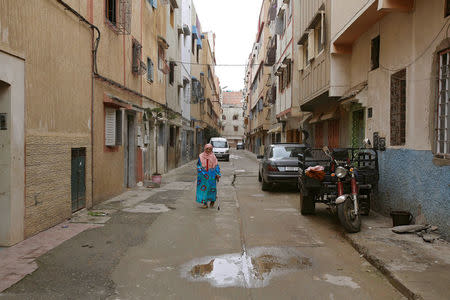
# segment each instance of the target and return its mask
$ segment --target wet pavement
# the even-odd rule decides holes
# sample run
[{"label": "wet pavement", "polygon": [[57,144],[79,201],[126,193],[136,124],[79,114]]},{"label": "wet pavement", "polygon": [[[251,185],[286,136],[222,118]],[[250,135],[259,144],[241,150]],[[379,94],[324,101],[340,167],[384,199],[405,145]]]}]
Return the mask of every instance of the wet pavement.
[{"label": "wet pavement", "polygon": [[[103,203],[97,210],[108,210],[108,217],[103,226],[86,230],[37,259],[39,267],[34,273],[1,294],[1,299],[247,299],[403,299],[402,295],[344,239],[338,221],[324,208],[319,207],[316,216],[304,217],[298,213],[298,194],[295,187],[280,186],[269,192],[262,192],[257,179],[257,164],[254,155],[245,151],[233,151],[230,162],[220,162],[223,176],[218,187],[218,200],[221,208],[201,209],[195,202],[195,164],[191,163],[165,175],[160,189],[131,191]],[[91,216],[80,216],[78,222],[89,222]]]}]

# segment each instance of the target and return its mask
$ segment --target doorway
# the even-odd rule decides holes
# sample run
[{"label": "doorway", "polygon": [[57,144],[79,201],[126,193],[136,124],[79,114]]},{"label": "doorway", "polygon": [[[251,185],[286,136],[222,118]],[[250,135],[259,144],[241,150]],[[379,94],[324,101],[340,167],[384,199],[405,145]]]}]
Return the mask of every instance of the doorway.
[{"label": "doorway", "polygon": [[136,184],[136,173],[135,169],[136,163],[136,152],[135,129],[135,115],[131,114],[126,114],[127,117],[126,134],[127,139],[126,144],[125,158],[126,170],[125,179],[126,177],[126,187],[134,187]]},{"label": "doorway", "polygon": [[364,119],[365,111],[364,109],[360,109],[352,112],[352,138],[351,142],[353,148],[358,148],[362,146],[363,141],[365,137],[365,124]]},{"label": "doorway", "polygon": [[72,212],[75,212],[85,207],[86,205],[86,184],[85,180],[86,168],[85,169],[86,161],[86,148],[72,148],[71,153],[71,194],[72,208]]}]

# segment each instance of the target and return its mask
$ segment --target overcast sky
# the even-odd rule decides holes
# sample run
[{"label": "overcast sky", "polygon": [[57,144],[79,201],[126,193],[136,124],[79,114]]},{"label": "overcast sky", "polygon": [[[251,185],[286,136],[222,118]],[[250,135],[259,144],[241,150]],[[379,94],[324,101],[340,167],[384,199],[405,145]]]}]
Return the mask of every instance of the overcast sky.
[{"label": "overcast sky", "polygon": [[[193,0],[203,31],[212,31],[216,33],[216,64],[246,64],[249,55],[257,32],[258,21],[262,0]],[[217,66],[216,71],[219,78],[222,88],[226,87],[225,90],[239,90],[243,88],[244,80],[245,67],[221,67]]]}]

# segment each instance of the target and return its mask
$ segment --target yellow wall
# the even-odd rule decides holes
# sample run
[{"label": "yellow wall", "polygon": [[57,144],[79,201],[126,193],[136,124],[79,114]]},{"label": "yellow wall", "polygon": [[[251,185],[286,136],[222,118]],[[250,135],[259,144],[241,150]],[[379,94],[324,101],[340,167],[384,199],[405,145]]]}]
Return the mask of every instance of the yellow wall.
[{"label": "yellow wall", "polygon": [[[87,152],[86,175],[86,188],[87,206],[91,205],[90,135],[91,117],[90,109],[91,97],[91,30],[86,26],[80,25],[80,21],[55,1],[46,0],[40,1],[9,0],[0,2],[0,49],[9,49],[22,55],[25,60],[26,79],[25,83],[26,123],[26,165],[25,238],[62,221],[71,215],[71,195],[70,191],[71,165],[71,148],[85,147]],[[66,1],[75,9],[85,14],[87,10],[86,2],[79,0]]]}]

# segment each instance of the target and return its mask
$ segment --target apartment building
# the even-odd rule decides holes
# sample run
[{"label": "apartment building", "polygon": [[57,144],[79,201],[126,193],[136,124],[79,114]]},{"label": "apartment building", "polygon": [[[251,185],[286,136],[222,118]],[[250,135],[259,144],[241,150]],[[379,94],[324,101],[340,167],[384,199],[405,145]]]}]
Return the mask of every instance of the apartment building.
[{"label": "apartment building", "polygon": [[221,91],[218,79],[215,73],[215,66],[216,62],[215,55],[215,35],[211,32],[202,32],[200,22],[194,8],[192,10],[192,24],[191,51],[191,122],[195,128],[194,149],[194,155],[197,155],[203,151],[203,146],[208,142],[210,137],[220,135],[220,121],[218,117],[222,115],[220,99]]},{"label": "apartment building", "polygon": [[236,147],[237,143],[243,141],[244,137],[244,130],[243,126],[244,122],[243,99],[243,95],[242,91],[223,91],[222,106],[223,111],[222,118],[222,136],[227,139],[230,147]]},{"label": "apartment building", "polygon": [[270,47],[269,41],[273,40],[270,31],[268,21],[269,10],[271,5],[270,1],[263,1],[258,22],[258,30],[251,54],[249,60],[246,77],[246,107],[248,110],[248,115],[247,139],[249,146],[249,150],[257,154],[263,153],[265,145],[269,143],[269,139],[268,132],[271,126],[272,106],[272,99],[269,94],[272,92],[271,86],[273,79],[271,75],[271,68],[266,61],[266,55],[268,47]]},{"label": "apartment building", "polygon": [[[183,69],[180,61],[191,58],[190,36],[195,30],[190,18],[193,8],[191,1],[125,0],[80,1],[74,0],[10,1],[0,2],[0,182],[0,246],[9,246],[63,221],[82,208],[88,208],[122,192],[157,173],[163,173],[195,157],[183,139],[194,142],[194,125],[191,121],[191,69]],[[214,94],[218,89],[218,79],[214,76],[209,98],[215,101]],[[220,110],[215,105],[212,117],[216,125]],[[213,46],[209,53],[214,56]]]},{"label": "apartment building", "polygon": [[331,56],[330,95],[337,97],[344,125],[341,129],[340,144],[347,146],[358,146],[362,137],[370,138],[379,154],[380,177],[378,198],[373,204],[376,209],[387,214],[390,210],[399,209],[410,210],[415,216],[423,215],[429,223],[437,224],[446,236],[450,236],[449,215],[448,211],[450,188],[447,183],[450,176],[450,143],[448,118],[450,106],[448,94],[448,54],[450,45],[446,30],[450,13],[450,2],[442,0],[392,1],[379,0],[375,1],[356,1],[343,5],[331,4]]}]

